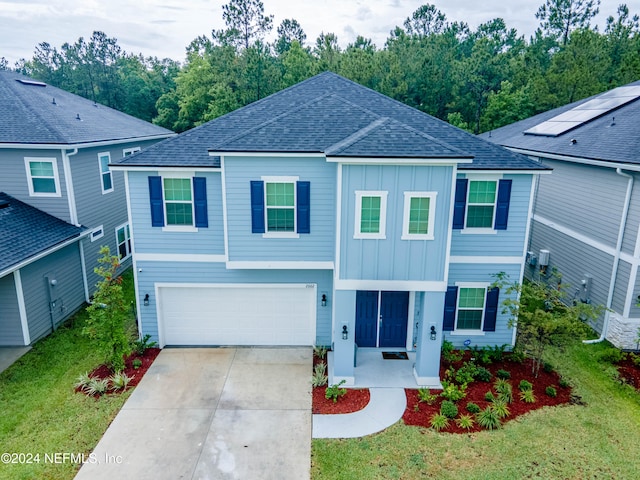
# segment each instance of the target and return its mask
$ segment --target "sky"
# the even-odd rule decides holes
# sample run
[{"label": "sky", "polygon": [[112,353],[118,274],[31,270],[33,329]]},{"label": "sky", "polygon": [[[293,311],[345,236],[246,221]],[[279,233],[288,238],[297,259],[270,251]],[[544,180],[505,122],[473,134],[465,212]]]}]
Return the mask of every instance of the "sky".
[{"label": "sky", "polygon": [[[222,6],[229,0],[0,0],[0,57],[5,57],[11,66],[21,58],[32,59],[36,45],[44,41],[59,49],[64,42],[73,43],[80,37],[88,39],[96,29],[118,40],[118,44],[125,52],[184,61],[186,46],[199,35],[210,35],[211,30],[225,28],[222,18]],[[432,3],[447,16],[448,21],[464,21],[472,28],[497,17],[503,18],[508,28],[514,28],[528,39],[540,24],[534,15],[544,0],[263,0],[266,14],[274,15],[274,28],[270,40],[274,40],[276,27],[286,18],[298,20],[307,35],[307,44],[312,45],[320,33],[335,33],[342,48],[355,39],[357,35],[372,39],[377,46],[382,47],[390,32],[423,4]],[[631,13],[640,13],[640,0],[603,0],[595,22],[603,30],[606,18],[611,15],[617,17],[616,10],[619,3],[627,3]]]}]

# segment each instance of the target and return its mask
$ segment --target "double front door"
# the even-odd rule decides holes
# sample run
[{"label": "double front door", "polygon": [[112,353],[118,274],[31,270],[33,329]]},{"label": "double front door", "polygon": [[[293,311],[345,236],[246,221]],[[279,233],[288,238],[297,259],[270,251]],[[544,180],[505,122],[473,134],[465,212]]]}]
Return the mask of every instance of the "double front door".
[{"label": "double front door", "polygon": [[356,324],[355,341],[358,347],[391,347],[402,348],[406,347],[409,297],[409,292],[383,291],[357,291],[356,298]]}]

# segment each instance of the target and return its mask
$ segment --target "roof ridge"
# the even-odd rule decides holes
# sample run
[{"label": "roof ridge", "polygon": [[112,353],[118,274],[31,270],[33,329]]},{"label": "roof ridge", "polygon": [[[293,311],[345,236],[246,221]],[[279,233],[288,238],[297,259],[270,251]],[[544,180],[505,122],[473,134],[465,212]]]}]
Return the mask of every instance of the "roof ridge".
[{"label": "roof ridge", "polygon": [[224,144],[233,142],[250,134],[291,114],[331,96],[335,96],[335,93],[325,93],[306,102],[298,105],[286,111],[254,126],[236,135],[225,139],[211,147],[208,151],[214,151],[219,149]]},{"label": "roof ridge", "polygon": [[381,117],[369,124],[338,142],[324,149],[324,153],[327,155],[337,154],[356,143],[356,142],[365,137],[372,131],[393,120],[388,117]]}]

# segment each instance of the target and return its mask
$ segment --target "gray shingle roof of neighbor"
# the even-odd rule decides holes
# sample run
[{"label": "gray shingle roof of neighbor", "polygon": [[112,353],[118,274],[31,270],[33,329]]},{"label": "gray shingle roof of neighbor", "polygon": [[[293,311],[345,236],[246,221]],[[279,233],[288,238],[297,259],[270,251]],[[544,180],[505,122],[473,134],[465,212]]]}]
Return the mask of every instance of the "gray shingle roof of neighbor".
[{"label": "gray shingle roof of neighbor", "polygon": [[171,131],[52,86],[38,82],[14,72],[0,71],[0,143],[69,145],[87,143],[156,137],[166,137],[174,135]]},{"label": "gray shingle roof of neighbor", "polygon": [[38,209],[22,202],[3,192],[0,192],[0,272],[18,264],[34,256],[66,241],[80,236],[84,229],[65,222]]},{"label": "gray shingle roof of neighbor", "polygon": [[241,152],[259,152],[316,153],[336,157],[427,158],[473,158],[473,163],[460,165],[459,169],[483,169],[546,170],[541,164],[497,146],[435,118],[331,72],[325,72],[172,138],[151,146],[144,151],[116,161],[123,166],[176,167],[220,167],[220,157],[208,153]]},{"label": "gray shingle roof of neighbor", "polygon": [[[600,94],[537,115],[483,134],[482,137],[500,145],[535,152],[553,154],[571,157],[634,164],[640,164],[640,98],[630,102],[555,137],[524,134],[526,130],[588,101],[600,97]],[[640,86],[640,81],[636,81],[627,86]]]}]

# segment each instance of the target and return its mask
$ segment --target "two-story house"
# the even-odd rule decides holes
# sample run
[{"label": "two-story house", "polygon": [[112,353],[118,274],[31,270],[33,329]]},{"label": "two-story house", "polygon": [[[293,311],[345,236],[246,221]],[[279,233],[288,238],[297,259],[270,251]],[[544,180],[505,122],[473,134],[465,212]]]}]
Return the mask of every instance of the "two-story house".
[{"label": "two-story house", "polygon": [[[22,237],[15,237],[15,231],[8,232],[9,222],[2,225],[6,233],[0,240],[0,249],[12,253],[4,258],[0,270],[0,345],[28,345],[47,334],[89,300],[99,279],[94,272],[101,246],[108,245],[113,253],[118,253],[125,267],[131,264],[131,250],[123,172],[112,171],[108,166],[111,161],[131,154],[174,134],[167,130],[43,83],[12,72],[2,71],[0,75],[0,191],[10,196],[4,218],[8,219],[11,210],[13,226],[32,225],[29,231],[20,230]],[[69,242],[56,243],[32,222],[18,217],[33,211],[15,207],[23,203],[76,227],[83,226],[81,237]],[[73,231],[59,225],[57,230],[64,232]]]},{"label": "two-story house", "polygon": [[536,190],[530,240],[530,258],[524,274],[531,279],[545,281],[554,269],[560,272],[565,283],[571,285],[570,300],[604,305],[607,309],[593,326],[601,335],[599,340],[606,338],[620,348],[637,349],[640,323],[640,186],[638,182],[640,169],[640,81],[638,81],[549,111],[484,134],[484,138],[540,161],[554,170],[553,175],[540,177]]},{"label": "two-story house", "polygon": [[140,330],[164,345],[323,345],[333,347],[329,366],[330,382],[355,383],[354,361],[364,348],[414,352],[413,373],[417,384],[438,386],[440,344],[445,337],[458,346],[512,344],[515,335],[498,307],[502,295],[490,287],[495,273],[506,272],[516,281],[522,274],[534,177],[549,170],[534,161],[480,139],[328,71],[111,165],[126,174]]}]

